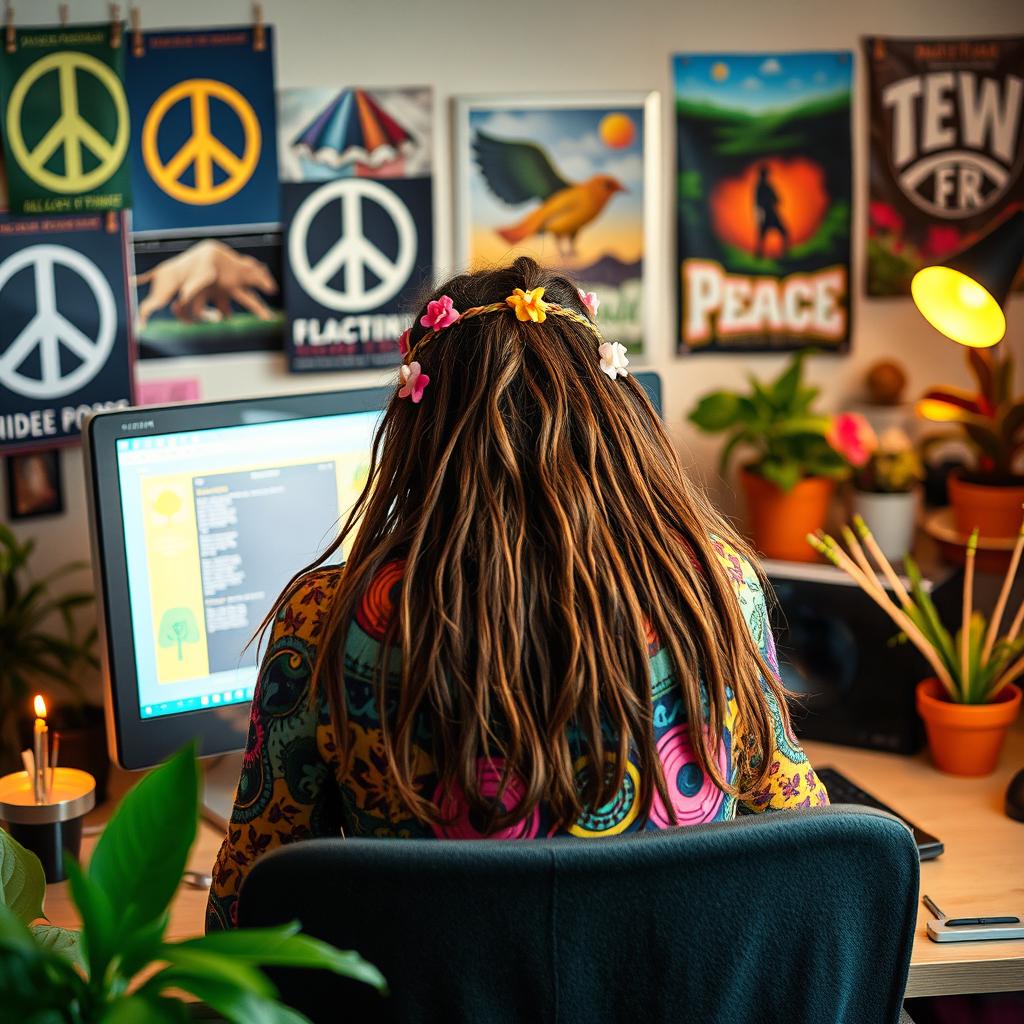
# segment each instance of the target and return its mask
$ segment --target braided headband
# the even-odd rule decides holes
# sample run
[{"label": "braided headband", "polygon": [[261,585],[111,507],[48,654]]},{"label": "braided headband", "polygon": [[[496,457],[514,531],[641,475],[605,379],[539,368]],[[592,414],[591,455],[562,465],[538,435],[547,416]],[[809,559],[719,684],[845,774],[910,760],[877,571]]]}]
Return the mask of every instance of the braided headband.
[{"label": "braided headband", "polygon": [[[590,318],[555,303],[548,303],[543,300],[544,288],[539,287],[528,291],[518,288],[502,302],[474,307],[460,313],[449,296],[445,295],[428,303],[426,312],[420,319],[420,325],[431,330],[410,347],[411,328],[405,331],[399,341],[404,364],[400,367],[400,383],[399,398],[409,398],[415,404],[419,403],[430,380],[414,357],[438,332],[461,320],[484,314],[513,311],[520,322],[544,323],[548,315],[562,316],[590,329],[600,343],[598,348],[601,370],[613,380],[619,376],[628,377],[626,351],[624,345],[604,341],[598,328]],[[595,293],[580,291],[580,298],[592,316],[596,317],[599,300]]]}]

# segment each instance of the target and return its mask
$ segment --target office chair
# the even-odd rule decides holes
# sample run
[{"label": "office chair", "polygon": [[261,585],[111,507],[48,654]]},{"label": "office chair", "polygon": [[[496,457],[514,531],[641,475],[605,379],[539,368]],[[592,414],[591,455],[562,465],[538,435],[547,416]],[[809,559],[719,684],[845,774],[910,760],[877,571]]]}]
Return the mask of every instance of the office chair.
[{"label": "office chair", "polygon": [[589,1024],[711,1022],[722,1024],[894,1024],[910,1020],[901,1012],[917,912],[919,861],[913,837],[901,822],[882,812],[839,806],[812,811],[780,812],[728,822],[591,841],[568,838],[530,841],[314,840],[281,848],[257,862],[240,892],[239,926],[268,926],[299,918],[306,933],[359,952],[382,970],[392,990],[384,1000],[366,987],[319,972],[283,970],[272,975],[285,1002],[317,1021],[364,1021]]}]

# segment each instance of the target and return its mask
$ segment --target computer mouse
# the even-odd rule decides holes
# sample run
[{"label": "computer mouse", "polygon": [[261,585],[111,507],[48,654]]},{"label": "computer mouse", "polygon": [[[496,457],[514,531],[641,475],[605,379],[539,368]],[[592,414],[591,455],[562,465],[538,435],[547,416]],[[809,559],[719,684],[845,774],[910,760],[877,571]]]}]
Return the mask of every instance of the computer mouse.
[{"label": "computer mouse", "polygon": [[1006,814],[1013,819],[1024,822],[1024,768],[1012,778],[1007,790],[1005,806]]}]

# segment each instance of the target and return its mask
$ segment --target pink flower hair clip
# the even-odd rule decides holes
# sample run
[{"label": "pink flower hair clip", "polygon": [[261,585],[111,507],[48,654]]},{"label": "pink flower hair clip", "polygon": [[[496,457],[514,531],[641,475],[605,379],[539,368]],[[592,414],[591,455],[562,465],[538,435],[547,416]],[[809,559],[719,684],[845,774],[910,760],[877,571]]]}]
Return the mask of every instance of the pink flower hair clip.
[{"label": "pink flower hair clip", "polygon": [[600,302],[599,298],[595,292],[587,292],[582,289],[578,289],[580,299],[592,318],[596,320]]},{"label": "pink flower hair clip", "polygon": [[420,319],[421,326],[432,329],[435,333],[450,326],[459,320],[461,314],[454,307],[453,300],[447,295],[442,295],[439,299],[430,301],[427,306],[426,313]]},{"label": "pink flower hair clip", "polygon": [[415,404],[420,404],[424,391],[430,382],[430,377],[422,371],[421,364],[416,361],[400,366],[400,377],[401,387],[397,396],[402,399],[409,398]]}]

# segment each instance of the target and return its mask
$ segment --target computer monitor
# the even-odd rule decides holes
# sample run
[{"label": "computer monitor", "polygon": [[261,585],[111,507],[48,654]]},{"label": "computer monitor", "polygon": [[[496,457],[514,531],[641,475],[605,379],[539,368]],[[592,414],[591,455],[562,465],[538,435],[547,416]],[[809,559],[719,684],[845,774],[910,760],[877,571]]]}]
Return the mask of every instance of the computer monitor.
[{"label": "computer monitor", "polygon": [[102,662],[111,759],[131,770],[157,764],[194,737],[203,756],[242,749],[257,671],[257,644],[246,646],[292,575],[319,556],[332,541],[366,480],[372,438],[391,389],[382,388],[191,405],[119,410],[92,416],[84,432],[94,566],[99,584]]}]

